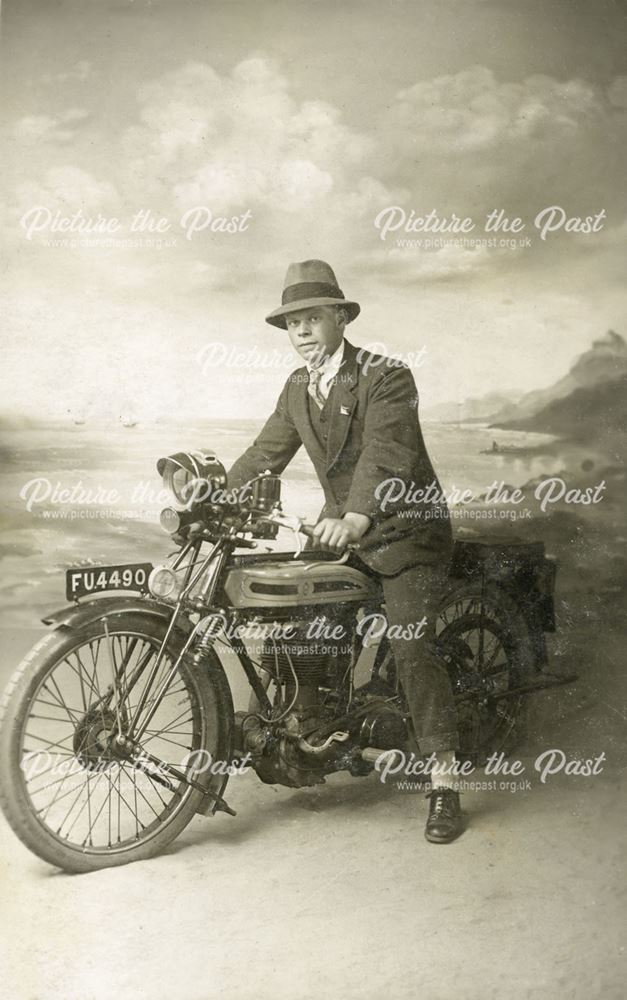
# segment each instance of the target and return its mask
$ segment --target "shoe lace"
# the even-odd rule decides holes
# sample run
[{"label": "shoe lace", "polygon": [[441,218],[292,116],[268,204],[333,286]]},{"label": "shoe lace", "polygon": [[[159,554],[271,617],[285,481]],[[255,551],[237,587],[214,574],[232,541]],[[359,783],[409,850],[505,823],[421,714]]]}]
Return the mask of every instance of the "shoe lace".
[{"label": "shoe lace", "polygon": [[454,794],[446,790],[435,790],[427,794],[427,798],[433,799],[432,806],[432,814],[438,816],[445,815],[452,816],[456,813]]}]

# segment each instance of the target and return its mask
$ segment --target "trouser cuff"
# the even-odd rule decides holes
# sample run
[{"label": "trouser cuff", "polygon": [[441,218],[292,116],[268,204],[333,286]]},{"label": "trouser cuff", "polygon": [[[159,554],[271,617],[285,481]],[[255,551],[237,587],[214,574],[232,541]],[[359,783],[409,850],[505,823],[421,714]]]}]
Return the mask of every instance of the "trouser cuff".
[{"label": "trouser cuff", "polygon": [[453,731],[448,733],[440,734],[432,736],[422,737],[418,740],[419,749],[422,754],[429,755],[432,753],[436,753],[448,751],[457,751],[459,748],[459,737],[457,732]]}]

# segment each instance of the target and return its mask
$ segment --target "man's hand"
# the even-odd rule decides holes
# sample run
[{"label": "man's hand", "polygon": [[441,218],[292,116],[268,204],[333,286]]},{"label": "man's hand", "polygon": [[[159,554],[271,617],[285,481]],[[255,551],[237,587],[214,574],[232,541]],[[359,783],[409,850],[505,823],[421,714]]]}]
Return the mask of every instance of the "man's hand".
[{"label": "man's hand", "polygon": [[343,518],[323,518],[315,527],[313,533],[313,539],[322,549],[341,553],[347,545],[357,543],[368,529],[371,523],[370,518],[364,515],[356,513],[346,513]]}]

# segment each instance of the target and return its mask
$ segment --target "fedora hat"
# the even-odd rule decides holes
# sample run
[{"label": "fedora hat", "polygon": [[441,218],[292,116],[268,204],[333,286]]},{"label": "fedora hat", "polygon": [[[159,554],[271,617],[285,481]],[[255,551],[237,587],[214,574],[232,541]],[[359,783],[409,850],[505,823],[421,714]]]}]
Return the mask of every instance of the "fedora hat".
[{"label": "fedora hat", "polygon": [[290,264],[286,274],[282,296],[282,304],[265,318],[267,323],[281,329],[287,329],[285,317],[289,312],[321,305],[341,305],[347,310],[347,322],[354,320],[361,310],[358,303],[347,300],[339,286],[332,268],[322,260],[309,260]]}]

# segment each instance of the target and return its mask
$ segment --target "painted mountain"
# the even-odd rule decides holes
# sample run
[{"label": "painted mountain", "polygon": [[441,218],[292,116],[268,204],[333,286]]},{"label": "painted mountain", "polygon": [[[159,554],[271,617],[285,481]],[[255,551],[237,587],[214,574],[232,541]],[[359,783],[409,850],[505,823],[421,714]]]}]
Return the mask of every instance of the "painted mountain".
[{"label": "painted mountain", "polygon": [[514,406],[508,405],[492,417],[490,426],[508,429],[536,431],[580,439],[596,438],[627,428],[627,344],[620,335],[611,330],[602,338],[593,342],[592,347],[578,358],[566,375],[552,386],[526,394]]}]

